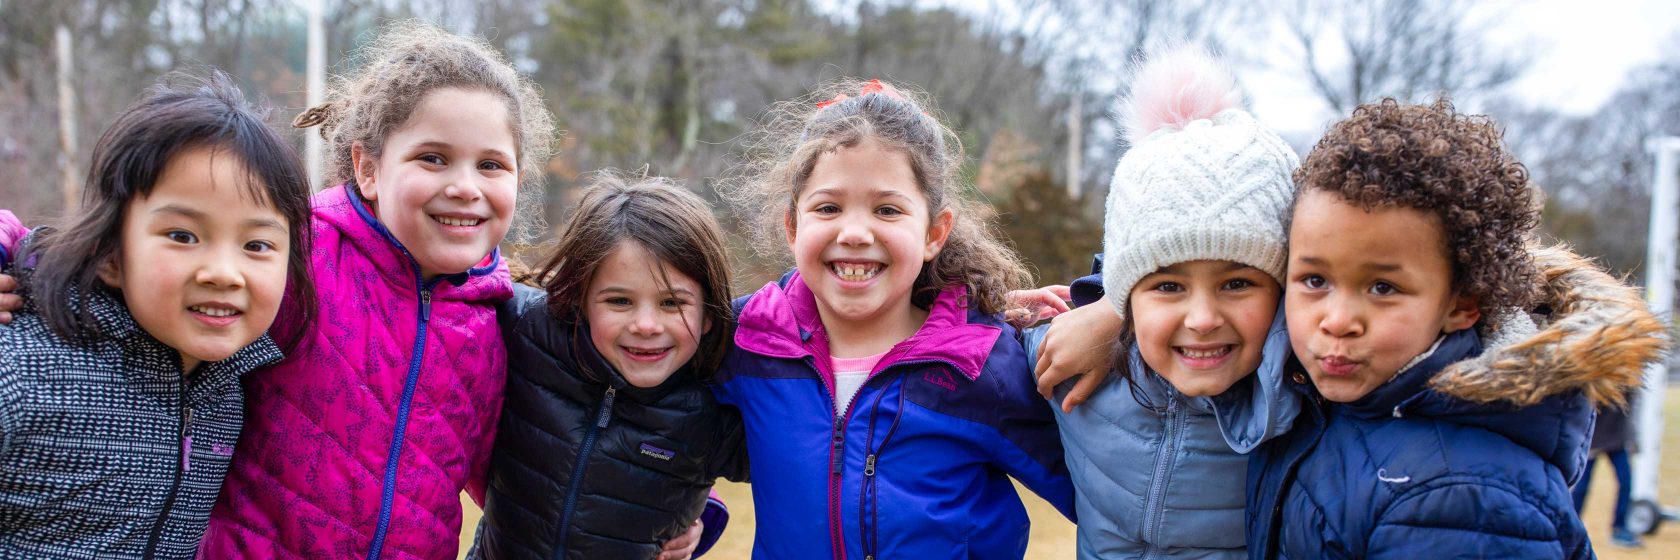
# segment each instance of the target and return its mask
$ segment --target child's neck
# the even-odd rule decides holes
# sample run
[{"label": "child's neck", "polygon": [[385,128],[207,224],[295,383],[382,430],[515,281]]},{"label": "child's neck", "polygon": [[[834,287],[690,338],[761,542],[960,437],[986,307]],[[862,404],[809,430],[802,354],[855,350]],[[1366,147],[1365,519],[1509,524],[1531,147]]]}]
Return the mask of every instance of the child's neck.
[{"label": "child's neck", "polygon": [[831,358],[857,358],[883,354],[918,331],[927,319],[928,312],[906,301],[901,309],[890,310],[873,319],[851,321],[841,318],[838,313],[830,310],[819,301],[817,307],[826,334]]}]

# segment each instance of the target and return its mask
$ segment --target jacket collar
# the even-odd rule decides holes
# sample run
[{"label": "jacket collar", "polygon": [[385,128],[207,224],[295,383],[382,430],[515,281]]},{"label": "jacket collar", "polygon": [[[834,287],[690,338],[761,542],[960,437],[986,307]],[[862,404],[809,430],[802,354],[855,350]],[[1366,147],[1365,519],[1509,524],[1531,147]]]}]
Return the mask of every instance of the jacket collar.
[{"label": "jacket collar", "polygon": [[[71,297],[71,306],[87,305],[102,335],[114,341],[127,353],[169,357],[165,363],[180,364],[179,351],[165,345],[140,328],[119,296],[98,288],[88,297]],[[202,363],[195,372],[181,372],[192,375],[194,385],[216,385],[233,380],[252,370],[278,362],[283,356],[277,344],[266,333],[221,361]],[[147,381],[156,381],[160,372],[146,371],[136,368],[123,367],[124,374],[140,377]],[[161,372],[170,382],[174,381],[174,372]]]},{"label": "jacket collar", "polygon": [[373,214],[356,193],[352,184],[347,183],[317,194],[314,201],[316,218],[338,229],[359,250],[373,262],[381,277],[403,293],[413,292],[422,284],[432,286],[435,299],[464,301],[492,300],[497,301],[511,297],[511,278],[496,246],[477,266],[461,273],[447,275],[427,281],[420,277],[419,266],[410,253]]},{"label": "jacket collar", "polygon": [[[795,270],[779,282],[767,284],[750,298],[740,315],[735,341],[739,348],[762,355],[783,358],[813,358],[818,371],[832,377],[829,349],[813,293]],[[970,381],[978,379],[1001,329],[993,325],[969,323],[970,313],[965,304],[967,287],[959,284],[945,288],[931,303],[927,319],[915,333],[889,350],[876,367],[876,372],[896,363],[931,361],[947,364]]]}]

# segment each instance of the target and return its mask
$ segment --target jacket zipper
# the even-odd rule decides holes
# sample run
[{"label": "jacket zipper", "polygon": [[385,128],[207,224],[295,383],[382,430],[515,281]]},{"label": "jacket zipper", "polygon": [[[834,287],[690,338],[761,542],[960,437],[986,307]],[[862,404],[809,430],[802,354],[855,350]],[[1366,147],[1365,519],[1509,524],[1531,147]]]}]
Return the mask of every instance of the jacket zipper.
[{"label": "jacket zipper", "polygon": [[1295,476],[1306,455],[1316,448],[1328,426],[1330,415],[1324,408],[1322,399],[1318,394],[1313,394],[1312,414],[1320,422],[1317,428],[1310,436],[1308,444],[1298,449],[1291,449],[1295,455],[1286,458],[1287,462],[1283,471],[1278,490],[1273,496],[1268,533],[1261,558],[1276,558],[1281,544],[1280,531],[1281,509],[1290,489],[1293,485]]},{"label": "jacket zipper", "polygon": [[599,409],[596,422],[587,428],[586,434],[578,453],[563,507],[558,536],[558,543],[551,557],[557,560],[563,559],[566,551],[571,517],[574,511],[585,473],[587,462],[600,431],[608,425],[617,389],[608,385]]},{"label": "jacket zipper", "polygon": [[[857,399],[855,393],[841,415],[834,420],[830,461],[831,465],[829,480],[829,505],[830,529],[834,560],[846,560],[843,523],[841,519],[841,486],[843,479],[845,428],[849,421]],[[936,360],[892,363],[885,367],[879,367],[867,377],[858,389],[859,393],[877,379],[883,378],[882,374],[888,369],[903,366],[932,363],[945,363]],[[837,403],[837,395],[825,385],[824,388],[833,403]],[[816,369],[816,356],[807,357],[811,366]],[[866,466],[872,477],[875,469],[866,460]],[[866,555],[866,560],[873,560],[873,555]],[[860,518],[860,531],[863,527],[863,520]]]},{"label": "jacket zipper", "polygon": [[1163,428],[1162,447],[1157,453],[1154,471],[1152,476],[1149,496],[1144,513],[1145,517],[1144,533],[1150,543],[1159,542],[1160,514],[1167,484],[1166,480],[1170,476],[1168,463],[1177,450],[1180,423],[1184,415],[1182,409],[1178,404],[1178,397],[1169,392],[1167,409]]},{"label": "jacket zipper", "polygon": [[161,538],[161,534],[172,511],[186,471],[190,469],[191,435],[191,410],[187,403],[188,391],[186,375],[183,371],[179,384],[179,397],[180,437],[179,455],[170,491],[166,498],[161,512],[151,532],[144,557],[148,559],[155,557],[156,550]]},{"label": "jacket zipper", "polygon": [[904,383],[905,377],[899,376],[898,406],[891,425],[878,446],[874,444],[873,433],[880,402],[885,394],[885,388],[878,394],[872,404],[868,441],[866,441],[866,455],[863,484],[860,500],[860,522],[861,544],[866,560],[876,560],[878,553],[878,535],[879,519],[877,465],[878,459],[898,429],[904,409],[905,390]]},{"label": "jacket zipper", "polygon": [[412,398],[415,391],[423,359],[427,328],[429,320],[432,290],[436,280],[429,284],[424,281],[416,264],[415,269],[416,284],[420,295],[417,332],[408,375],[405,381],[390,448],[387,457],[379,516],[373,540],[367,556],[368,560],[376,560],[380,557],[389,525],[396,487],[396,479],[405,432],[411,410]]}]

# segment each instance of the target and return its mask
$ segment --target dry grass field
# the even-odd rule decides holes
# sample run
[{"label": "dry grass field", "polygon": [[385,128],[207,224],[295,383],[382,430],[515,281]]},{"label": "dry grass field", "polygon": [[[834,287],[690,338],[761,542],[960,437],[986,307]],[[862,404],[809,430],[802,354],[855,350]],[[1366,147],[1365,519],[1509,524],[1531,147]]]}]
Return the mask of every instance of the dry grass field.
[{"label": "dry grass field", "polygon": [[[1600,558],[1607,560],[1670,559],[1680,558],[1680,524],[1668,524],[1657,533],[1646,538],[1646,547],[1641,550],[1624,550],[1609,545],[1609,519],[1614,500],[1615,478],[1606,461],[1600,460],[1595,474],[1583,517]],[[1030,493],[1021,489],[1033,522],[1027,559],[1066,559],[1075,557],[1075,528],[1050,506]],[[722,560],[750,558],[754,527],[750,486],[725,482],[716,487],[730,505],[732,520],[720,542],[706,557]],[[1662,446],[1663,458],[1659,486],[1661,501],[1666,504],[1680,504],[1680,386],[1669,390],[1666,400],[1666,428]],[[462,537],[462,558],[471,540],[478,516],[478,509],[464,499],[467,516]]]}]

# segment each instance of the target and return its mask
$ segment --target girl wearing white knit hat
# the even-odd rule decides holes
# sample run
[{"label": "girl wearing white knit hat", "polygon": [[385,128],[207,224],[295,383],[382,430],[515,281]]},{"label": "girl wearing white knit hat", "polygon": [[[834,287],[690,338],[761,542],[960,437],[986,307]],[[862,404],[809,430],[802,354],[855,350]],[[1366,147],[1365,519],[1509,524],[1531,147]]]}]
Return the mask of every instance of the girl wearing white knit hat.
[{"label": "girl wearing white knit hat", "polygon": [[[1291,176],[1298,159],[1285,142],[1238,107],[1239,95],[1228,71],[1200,50],[1182,48],[1156,58],[1139,68],[1127,106],[1129,151],[1118,163],[1107,203],[1101,283],[1114,314],[1096,323],[1072,321],[1086,338],[1121,318],[1114,372],[1081,407],[1056,413],[1076,493],[1080,558],[1161,557],[1244,558],[1245,454],[1263,441],[1287,430],[1300,406],[1282,386],[1282,367],[1291,350],[1279,307],[1285,252],[1285,221],[1294,190]],[[1048,326],[1028,331],[1028,354],[1037,357]],[[1065,385],[1054,392],[1057,400],[1067,397]],[[1066,340],[1049,341],[1044,353]]]}]

